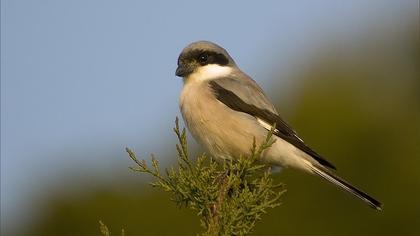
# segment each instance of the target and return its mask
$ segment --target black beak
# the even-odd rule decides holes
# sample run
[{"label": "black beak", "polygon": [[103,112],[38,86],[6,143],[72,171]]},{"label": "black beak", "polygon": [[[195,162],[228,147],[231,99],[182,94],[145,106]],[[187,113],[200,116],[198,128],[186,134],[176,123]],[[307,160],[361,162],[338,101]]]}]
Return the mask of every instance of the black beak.
[{"label": "black beak", "polygon": [[183,67],[180,65],[179,65],[176,70],[176,71],[175,75],[179,77],[183,77],[185,75],[185,71],[184,67]]},{"label": "black beak", "polygon": [[185,77],[192,72],[192,68],[188,67],[189,66],[178,65],[178,69],[177,67],[175,75],[181,77]]}]

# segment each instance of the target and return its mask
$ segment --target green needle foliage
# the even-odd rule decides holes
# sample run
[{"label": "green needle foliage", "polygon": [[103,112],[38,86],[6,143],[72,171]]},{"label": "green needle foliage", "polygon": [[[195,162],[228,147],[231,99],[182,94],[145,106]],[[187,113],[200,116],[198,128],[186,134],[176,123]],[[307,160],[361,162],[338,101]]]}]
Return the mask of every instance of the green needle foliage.
[{"label": "green needle foliage", "polygon": [[134,152],[127,148],[126,150],[132,160],[136,163],[136,167],[129,167],[134,171],[150,174],[156,180],[150,184],[172,194],[173,202],[182,207],[187,207],[197,212],[205,231],[202,235],[246,235],[252,231],[258,221],[268,208],[273,208],[280,205],[280,197],[284,191],[283,185],[274,183],[270,173],[270,168],[258,162],[259,158],[264,150],[273,144],[272,132],[269,132],[265,141],[261,146],[257,147],[255,140],[249,156],[240,157],[236,160],[227,160],[223,162],[217,162],[203,154],[193,161],[189,156],[185,128],[180,131],[177,117],[174,130],[179,142],[176,146],[178,154],[178,168],[170,168],[161,173],[158,162],[152,154],[150,167],[145,160],[138,160]]}]

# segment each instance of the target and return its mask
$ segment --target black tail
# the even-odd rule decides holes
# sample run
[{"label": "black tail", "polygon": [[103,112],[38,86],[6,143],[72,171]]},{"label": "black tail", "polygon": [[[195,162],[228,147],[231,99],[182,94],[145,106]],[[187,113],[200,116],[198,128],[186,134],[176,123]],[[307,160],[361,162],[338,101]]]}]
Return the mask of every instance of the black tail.
[{"label": "black tail", "polygon": [[373,208],[380,211],[382,210],[382,205],[381,203],[362,191],[353,186],[341,178],[337,176],[329,171],[321,167],[321,168],[311,165],[311,167],[312,171],[323,178],[327,180],[331,183],[350,193],[363,201]]}]

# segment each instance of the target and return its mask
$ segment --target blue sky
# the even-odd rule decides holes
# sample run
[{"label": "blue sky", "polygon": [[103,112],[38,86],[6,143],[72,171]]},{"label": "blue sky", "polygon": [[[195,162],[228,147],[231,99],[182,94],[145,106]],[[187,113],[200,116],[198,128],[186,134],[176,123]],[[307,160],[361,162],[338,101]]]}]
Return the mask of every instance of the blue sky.
[{"label": "blue sky", "polygon": [[[217,42],[228,50],[240,67],[255,79],[274,96],[275,90],[269,87],[273,79],[267,70],[280,64],[285,72],[293,69],[300,58],[304,58],[324,38],[334,35],[344,38],[356,32],[369,21],[382,21],[385,15],[393,21],[395,13],[415,8],[416,1],[252,1],[213,1],[209,2],[191,1],[22,1],[1,1],[1,201],[2,229],[25,215],[24,209],[31,206],[31,199],[36,197],[67,173],[78,173],[79,177],[112,178],[109,174],[109,169],[127,172],[128,161],[124,159],[123,147],[130,146],[143,155],[150,153],[161,154],[160,143],[174,143],[171,130],[175,116],[179,115],[178,104],[178,95],[182,86],[181,80],[174,75],[178,55],[184,46],[192,41],[204,39]],[[284,84],[293,83],[284,78]]]}]

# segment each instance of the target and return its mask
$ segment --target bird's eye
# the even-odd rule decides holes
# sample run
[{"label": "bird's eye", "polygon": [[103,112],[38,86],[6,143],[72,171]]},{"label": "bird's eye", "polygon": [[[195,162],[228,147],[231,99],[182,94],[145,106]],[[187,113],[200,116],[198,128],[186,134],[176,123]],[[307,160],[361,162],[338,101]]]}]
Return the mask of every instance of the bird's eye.
[{"label": "bird's eye", "polygon": [[198,60],[198,61],[201,65],[205,65],[208,61],[209,57],[207,53],[203,53],[199,55]]}]

